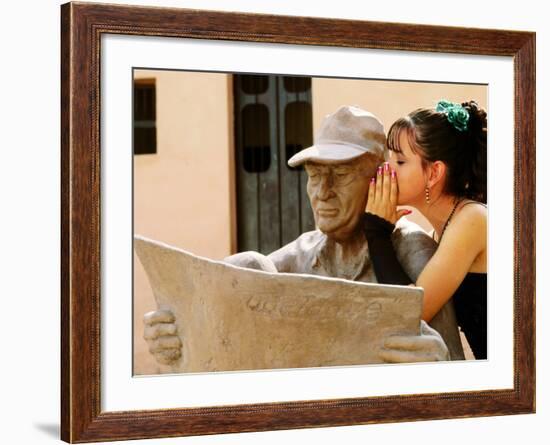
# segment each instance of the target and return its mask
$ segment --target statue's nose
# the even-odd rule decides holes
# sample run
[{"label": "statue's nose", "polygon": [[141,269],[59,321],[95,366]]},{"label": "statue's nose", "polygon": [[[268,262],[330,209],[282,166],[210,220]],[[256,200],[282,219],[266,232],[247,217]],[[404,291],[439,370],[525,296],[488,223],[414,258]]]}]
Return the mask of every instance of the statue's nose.
[{"label": "statue's nose", "polygon": [[332,176],[330,175],[323,175],[319,184],[317,194],[319,199],[324,200],[330,198],[333,193],[332,186],[333,188],[333,183]]}]

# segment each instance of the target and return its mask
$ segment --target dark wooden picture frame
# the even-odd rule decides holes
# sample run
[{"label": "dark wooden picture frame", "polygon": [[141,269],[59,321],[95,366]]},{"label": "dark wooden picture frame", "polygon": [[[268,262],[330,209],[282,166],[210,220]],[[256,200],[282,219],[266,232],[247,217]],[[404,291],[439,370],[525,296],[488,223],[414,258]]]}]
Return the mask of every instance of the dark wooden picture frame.
[{"label": "dark wooden picture frame", "polygon": [[[61,6],[61,147],[61,223],[61,330],[61,438],[68,442],[84,442],[346,425],[417,420],[530,413],[535,412],[535,34],[528,32],[444,27],[328,19],[96,4],[67,3]],[[514,150],[515,156],[514,205],[514,380],[513,389],[309,401],[120,412],[102,412],[100,401],[100,307],[101,303],[100,248],[100,76],[101,38],[102,34],[119,34],[310,45],[486,55],[512,56],[514,65]]]}]

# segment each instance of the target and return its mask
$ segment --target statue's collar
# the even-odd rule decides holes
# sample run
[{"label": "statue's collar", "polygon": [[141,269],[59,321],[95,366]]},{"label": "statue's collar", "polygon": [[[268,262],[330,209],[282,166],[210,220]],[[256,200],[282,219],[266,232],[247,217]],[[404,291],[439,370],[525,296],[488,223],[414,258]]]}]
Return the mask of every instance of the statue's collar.
[{"label": "statue's collar", "polygon": [[368,243],[362,234],[358,237],[351,240],[346,244],[338,242],[322,233],[321,239],[317,245],[315,254],[312,259],[312,269],[317,271],[321,274],[333,277],[342,278],[350,280],[357,280],[363,274],[366,265],[370,263],[370,259],[368,249]]}]

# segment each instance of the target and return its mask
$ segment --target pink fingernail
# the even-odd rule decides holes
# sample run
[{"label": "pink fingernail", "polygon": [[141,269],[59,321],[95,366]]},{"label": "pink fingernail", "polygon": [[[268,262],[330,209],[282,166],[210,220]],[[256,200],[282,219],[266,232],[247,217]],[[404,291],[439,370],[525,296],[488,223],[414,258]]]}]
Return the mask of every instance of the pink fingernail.
[{"label": "pink fingernail", "polygon": [[391,176],[394,180],[396,178],[396,174],[395,170],[392,170],[391,172]]},{"label": "pink fingernail", "polygon": [[377,173],[379,176],[382,172],[382,167],[380,167],[382,166],[378,167],[377,172]]},{"label": "pink fingernail", "polygon": [[384,165],[384,171],[387,172],[389,171],[389,165],[390,164],[386,163]]},{"label": "pink fingernail", "polygon": [[372,177],[370,181],[371,184],[374,184],[376,180],[375,177]]}]

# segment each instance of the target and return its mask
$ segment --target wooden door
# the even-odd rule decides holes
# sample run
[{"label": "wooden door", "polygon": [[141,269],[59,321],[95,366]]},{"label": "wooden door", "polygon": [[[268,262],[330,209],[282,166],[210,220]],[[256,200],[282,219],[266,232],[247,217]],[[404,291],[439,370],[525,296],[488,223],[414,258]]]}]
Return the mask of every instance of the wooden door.
[{"label": "wooden door", "polygon": [[292,168],[287,165],[288,159],[297,152],[313,144],[311,94],[311,78],[268,75],[234,75],[237,191],[237,221],[238,251],[253,250],[268,254],[298,237],[301,233],[314,229],[313,215],[306,192],[307,177],[302,167]]}]

